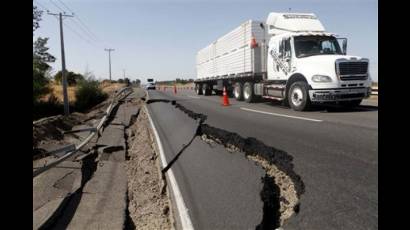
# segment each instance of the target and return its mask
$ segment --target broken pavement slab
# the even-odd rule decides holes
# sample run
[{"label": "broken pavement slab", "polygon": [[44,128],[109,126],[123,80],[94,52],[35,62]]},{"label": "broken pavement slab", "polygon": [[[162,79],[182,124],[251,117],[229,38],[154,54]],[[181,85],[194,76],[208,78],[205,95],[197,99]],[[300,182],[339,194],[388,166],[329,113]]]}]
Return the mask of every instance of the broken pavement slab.
[{"label": "broken pavement slab", "polygon": [[81,164],[78,162],[65,161],[57,166],[34,178],[33,179],[33,229],[37,229],[51,222],[53,218],[57,216],[69,198],[71,194],[75,193],[81,186],[81,181],[82,177],[81,172]]},{"label": "broken pavement slab", "polygon": [[125,129],[123,125],[113,125],[109,124],[104,130],[101,136],[97,141],[97,145],[106,146],[122,146],[125,150]]},{"label": "broken pavement slab", "polygon": [[100,145],[99,150],[100,156],[100,160],[111,160],[120,162],[125,160],[126,145],[125,140],[125,127],[122,125],[113,125],[109,124],[104,130],[103,134],[98,140],[97,145]]},{"label": "broken pavement slab", "polygon": [[[161,140],[167,163],[173,160],[182,149],[182,153],[171,168],[175,176],[193,226],[198,229],[253,229],[262,222],[264,204],[260,196],[263,185],[261,178],[266,174],[263,169],[239,153],[230,153],[221,145],[217,144],[211,145],[203,141],[196,135],[200,120],[194,120],[188,116],[189,112],[159,99],[149,99],[153,101],[147,106]],[[236,167],[226,167],[232,164]],[[192,143],[189,141],[194,137]]]},{"label": "broken pavement slab", "polygon": [[[127,183],[127,179],[124,166],[124,163],[107,161],[102,161],[98,163],[98,167],[93,176],[84,187],[80,198],[81,200],[76,208],[75,212],[70,220],[62,220],[56,225],[56,229],[64,228],[69,229],[123,229],[126,218],[126,211],[127,205],[126,201]],[[67,227],[62,223],[68,223]],[[64,215],[61,219],[65,219]]]},{"label": "broken pavement slab", "polygon": [[133,116],[137,115],[139,111],[139,107],[130,103],[127,102],[120,104],[114,118],[111,124],[124,125],[125,127],[129,127],[132,121],[133,117]]}]

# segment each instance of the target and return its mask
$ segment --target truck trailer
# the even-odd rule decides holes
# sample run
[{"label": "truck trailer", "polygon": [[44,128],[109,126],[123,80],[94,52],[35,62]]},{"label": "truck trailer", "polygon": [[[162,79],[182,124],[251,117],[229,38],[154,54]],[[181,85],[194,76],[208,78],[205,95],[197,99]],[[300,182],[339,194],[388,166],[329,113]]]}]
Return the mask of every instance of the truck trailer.
[{"label": "truck trailer", "polygon": [[314,13],[277,13],[271,12],[265,22],[253,20],[249,20],[204,48],[197,53],[196,60],[197,77],[195,81],[195,90],[198,95],[210,95],[214,92],[220,95],[224,87],[238,101],[254,102],[257,98],[266,98],[278,100],[298,111],[308,110],[313,103],[335,102],[350,107],[359,105],[363,99],[369,97],[371,93],[371,80],[369,72],[369,59],[346,54],[347,44],[347,38],[340,38],[335,34],[326,32],[324,27]]}]

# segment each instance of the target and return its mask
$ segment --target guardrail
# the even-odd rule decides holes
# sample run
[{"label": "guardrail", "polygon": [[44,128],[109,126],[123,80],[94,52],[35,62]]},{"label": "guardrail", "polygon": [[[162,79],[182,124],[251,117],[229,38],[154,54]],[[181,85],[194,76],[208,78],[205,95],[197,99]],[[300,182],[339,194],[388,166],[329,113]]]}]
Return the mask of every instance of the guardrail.
[{"label": "guardrail", "polygon": [[376,87],[372,87],[372,90],[371,95],[378,95],[378,86]]},{"label": "guardrail", "polygon": [[[130,87],[127,87],[123,88],[114,95],[110,104],[105,112],[105,115],[101,119],[97,126],[91,132],[84,140],[84,141],[79,144],[74,148],[70,148],[71,151],[67,152],[67,153],[56,160],[41,168],[40,168],[33,172],[33,178],[37,176],[62,162],[71,156],[79,150],[91,140],[98,131],[99,133],[101,129],[110,115],[114,107],[117,106],[119,101],[123,99],[131,93],[132,88]],[[68,147],[64,147],[60,149],[58,149],[62,151]],[[55,152],[59,150],[56,150],[52,152]]]}]

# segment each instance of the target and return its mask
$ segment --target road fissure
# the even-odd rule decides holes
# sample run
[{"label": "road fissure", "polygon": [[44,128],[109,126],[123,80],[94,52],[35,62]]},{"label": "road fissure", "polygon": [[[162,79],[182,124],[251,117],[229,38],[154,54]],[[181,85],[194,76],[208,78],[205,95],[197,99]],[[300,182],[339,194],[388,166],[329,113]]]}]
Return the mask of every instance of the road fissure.
[{"label": "road fissure", "polygon": [[224,146],[230,152],[242,152],[246,158],[255,162],[266,171],[265,176],[261,178],[263,186],[260,196],[263,203],[263,215],[261,223],[254,227],[257,229],[274,229],[283,225],[286,220],[299,211],[300,205],[299,198],[305,192],[305,187],[301,178],[293,169],[293,157],[287,153],[283,151],[267,145],[253,137],[245,138],[235,133],[205,124],[208,115],[197,113],[188,109],[174,100],[158,99],[147,100],[147,104],[158,102],[166,103],[170,103],[193,119],[199,121],[196,132],[193,137],[178,153],[163,170],[163,174],[175,163],[180,156],[197,135],[203,141],[207,143],[210,141]]}]

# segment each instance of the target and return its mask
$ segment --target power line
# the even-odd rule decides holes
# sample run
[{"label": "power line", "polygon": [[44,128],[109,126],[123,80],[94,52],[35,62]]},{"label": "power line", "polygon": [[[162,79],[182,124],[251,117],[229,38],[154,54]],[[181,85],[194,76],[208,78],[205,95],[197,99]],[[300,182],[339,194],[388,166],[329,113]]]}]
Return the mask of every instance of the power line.
[{"label": "power line", "polygon": [[48,8],[47,8],[42,4],[36,0],[34,0],[37,4],[39,6],[46,11],[49,11]]},{"label": "power line", "polygon": [[61,12],[65,13],[65,10],[60,7],[55,3],[51,0],[49,0],[50,2],[51,3],[60,10],[61,10]]},{"label": "power line", "polygon": [[58,0],[65,8],[72,12],[74,11],[70,9],[66,4],[59,0]]},{"label": "power line", "polygon": [[[93,40],[97,42],[98,38],[89,30],[87,26],[83,25],[81,25],[75,21],[76,18],[79,22],[80,21],[79,16],[80,15],[76,15],[75,19],[72,19],[73,22],[81,29],[86,33],[87,33],[89,37]],[[74,11],[70,8],[63,2],[60,0],[58,0],[59,3],[69,11],[73,14],[74,14]]]},{"label": "power line", "polygon": [[[80,33],[75,30],[70,26],[67,23],[63,22],[63,23],[68,29],[74,33],[81,39],[88,43],[96,48],[100,48],[96,46],[94,45],[96,44],[94,44],[90,41],[82,36]],[[59,20],[57,16],[55,17],[57,21],[58,20]]]},{"label": "power line", "polygon": [[[74,18],[77,19],[80,23],[83,28],[90,34],[93,39],[98,40],[100,40],[89,28],[83,21],[80,17],[79,15],[75,15],[78,17]],[[57,1],[60,2],[63,6],[64,7],[69,11],[74,14],[74,11],[63,2],[60,0]],[[74,21],[74,19],[72,20]]]},{"label": "power line", "polygon": [[70,26],[68,24],[64,23],[65,26],[66,24],[67,28],[68,28],[82,39],[84,40],[95,47],[98,48],[98,47],[93,44],[95,43],[93,43],[89,40],[85,38],[76,31]]},{"label": "power line", "polygon": [[[89,40],[92,40],[96,42],[96,41],[93,37],[86,33],[89,33],[86,31],[81,27],[79,28],[82,29],[85,33],[86,36],[90,38]],[[67,8],[70,14],[74,15],[74,12],[70,9],[63,3],[60,0],[59,2],[63,4],[65,8]],[[60,9],[60,10],[65,12],[65,10],[63,9],[51,0],[49,0],[53,5]],[[79,36],[83,39],[86,40],[80,35],[69,26],[65,23],[64,23],[68,28]],[[91,44],[88,40],[87,41],[87,42]],[[75,21],[71,18],[74,21],[72,22],[77,22]],[[79,24],[77,23],[76,23],[77,25]],[[77,14],[76,16],[78,17]]]},{"label": "power line", "polygon": [[[97,39],[99,38],[93,33],[92,33],[90,29],[81,21],[80,20],[78,15],[76,15],[75,19],[78,19],[79,21],[82,25],[81,26],[78,22],[71,18],[74,23],[83,31],[84,31],[88,38],[90,39],[86,39],[82,36],[76,31],[71,27],[64,23],[68,28],[82,39],[89,43],[93,45],[90,41],[99,42],[97,41],[101,39]],[[58,0],[73,16],[74,14],[74,13],[72,9],[71,9],[64,3],[60,0]],[[42,4],[36,0],[34,0],[39,6],[48,12],[50,10]],[[65,10],[63,9],[54,2],[51,0],[49,0],[52,4],[63,12],[65,12]],[[58,17],[56,17],[57,19],[58,21]]]},{"label": "power line", "polygon": [[90,34],[97,40],[102,41],[90,30],[80,18],[81,17],[77,17],[77,19],[80,23],[81,24],[87,29],[87,32],[88,30]]},{"label": "power line", "polygon": [[79,28],[84,32],[86,33],[84,34],[87,34],[91,41],[92,39],[94,42],[98,42],[97,39],[96,39],[86,30],[81,26],[78,26],[81,24],[78,24],[78,22],[71,18],[72,19],[72,23],[73,21],[77,26]]}]

